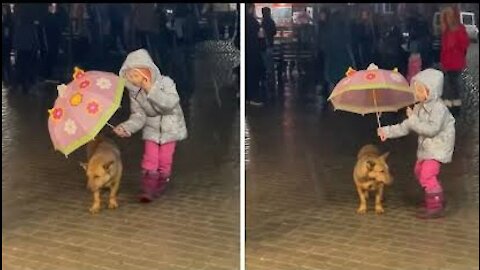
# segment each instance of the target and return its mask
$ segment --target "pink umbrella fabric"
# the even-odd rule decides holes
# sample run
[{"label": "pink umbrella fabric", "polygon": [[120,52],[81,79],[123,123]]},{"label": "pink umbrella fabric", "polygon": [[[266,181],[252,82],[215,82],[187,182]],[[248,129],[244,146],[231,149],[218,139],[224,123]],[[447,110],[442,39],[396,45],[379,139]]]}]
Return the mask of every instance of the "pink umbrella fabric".
[{"label": "pink umbrella fabric", "polygon": [[95,137],[105,125],[119,107],[122,99],[125,81],[116,74],[98,71],[93,71],[85,72],[77,68],[73,76],[74,80],[67,85],[61,85],[57,87],[59,95],[54,104],[53,108],[49,110],[48,128],[52,142],[56,150],[60,151],[67,156],[72,152],[95,138]]},{"label": "pink umbrella fabric", "polygon": [[414,103],[415,101],[414,93],[406,80],[398,71],[394,70],[393,71],[380,69],[372,63],[367,70],[356,71],[350,68],[346,77],[341,80],[335,87],[329,98],[336,110],[343,110],[364,115],[370,113],[377,113],[377,119],[380,126],[379,115],[380,112],[395,112]]}]

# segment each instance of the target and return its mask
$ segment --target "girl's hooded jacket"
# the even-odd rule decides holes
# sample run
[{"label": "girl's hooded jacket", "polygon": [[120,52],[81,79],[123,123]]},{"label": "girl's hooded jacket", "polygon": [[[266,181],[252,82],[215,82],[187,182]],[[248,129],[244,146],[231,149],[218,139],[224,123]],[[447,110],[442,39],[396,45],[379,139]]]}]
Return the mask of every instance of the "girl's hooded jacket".
[{"label": "girl's hooded jacket", "polygon": [[187,138],[187,130],[183,112],[180,103],[180,99],[176,89],[176,85],[172,79],[166,76],[162,76],[158,68],[155,64],[146,50],[140,49],[129,54],[122,66],[118,74],[125,79],[127,70],[133,68],[148,68],[151,74],[152,88],[148,93],[138,87],[136,87],[127,81],[126,86],[129,91],[131,112],[130,118],[120,125],[127,131],[132,134],[143,128],[143,139],[154,141],[160,144],[183,140]]}]

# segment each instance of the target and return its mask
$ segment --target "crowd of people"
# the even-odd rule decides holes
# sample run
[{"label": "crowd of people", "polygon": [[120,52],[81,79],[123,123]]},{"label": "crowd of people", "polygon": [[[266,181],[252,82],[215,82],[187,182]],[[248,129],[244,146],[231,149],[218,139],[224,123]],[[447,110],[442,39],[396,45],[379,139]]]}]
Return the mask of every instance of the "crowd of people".
[{"label": "crowd of people", "polygon": [[[125,4],[79,3],[65,4],[47,3],[39,4],[17,3],[15,4],[2,4],[2,78],[5,83],[17,86],[26,92],[37,82],[43,80],[61,80],[64,75],[59,69],[65,63],[80,65],[88,69],[98,68],[99,64],[107,62],[110,55],[124,55],[128,52],[141,48],[147,49],[158,66],[167,73],[172,64],[172,50],[190,48],[199,40],[214,39],[231,39],[235,30],[235,14],[231,12],[218,11],[214,4],[165,4],[147,3]],[[206,27],[202,27],[201,21],[206,21]]]},{"label": "crowd of people", "polygon": [[[440,51],[435,51],[432,45],[434,38],[431,28],[431,19],[421,15],[415,10],[411,12],[402,20],[396,20],[392,17],[374,16],[369,9],[348,10],[346,5],[337,5],[320,9],[313,23],[315,28],[315,41],[310,45],[315,56],[314,61],[316,92],[325,100],[329,95],[336,83],[344,77],[346,70],[350,67],[359,70],[367,68],[370,63],[374,63],[384,69],[392,69],[397,68],[406,78],[410,78],[420,71],[432,67],[438,62],[445,73],[447,89],[444,97],[447,107],[459,107],[461,103],[458,93],[462,91],[462,83],[459,75],[466,65],[466,54],[469,42],[464,26],[460,22],[458,9],[454,7],[448,7],[442,10],[441,20],[442,30]],[[246,99],[249,104],[260,105],[265,101],[265,89],[262,85],[272,72],[271,48],[262,45],[266,41],[273,47],[273,38],[276,32],[268,30],[273,28],[269,8],[264,8],[263,17],[259,23],[255,15],[255,8],[253,4],[247,6],[246,29],[247,80]],[[407,40],[402,33],[409,33]],[[297,32],[300,41],[301,35]]]}]

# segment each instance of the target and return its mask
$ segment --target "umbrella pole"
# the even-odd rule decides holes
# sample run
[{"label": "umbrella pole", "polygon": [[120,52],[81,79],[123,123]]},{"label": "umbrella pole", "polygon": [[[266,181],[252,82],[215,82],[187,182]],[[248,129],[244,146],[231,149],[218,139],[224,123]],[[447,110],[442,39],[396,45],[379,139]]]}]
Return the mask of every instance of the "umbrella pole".
[{"label": "umbrella pole", "polygon": [[379,112],[376,112],[377,122],[379,129],[381,127],[380,116]]},{"label": "umbrella pole", "polygon": [[377,109],[377,103],[375,90],[373,90],[373,98],[376,111],[376,115],[378,127],[380,128],[381,126],[380,118],[380,114]]}]

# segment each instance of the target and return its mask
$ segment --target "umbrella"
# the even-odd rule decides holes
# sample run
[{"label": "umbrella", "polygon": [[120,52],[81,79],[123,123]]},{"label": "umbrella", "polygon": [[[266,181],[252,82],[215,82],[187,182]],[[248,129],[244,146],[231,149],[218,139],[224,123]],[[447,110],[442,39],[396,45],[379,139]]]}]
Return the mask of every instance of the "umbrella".
[{"label": "umbrella", "polygon": [[106,124],[110,126],[107,122],[120,106],[125,82],[123,79],[112,73],[97,71],[91,71],[85,72],[79,68],[75,68],[73,79],[68,85],[60,85],[57,87],[58,93],[58,97],[55,102],[53,108],[49,110],[48,128],[54,148],[67,156],[72,152],[95,138],[95,137]]},{"label": "umbrella", "polygon": [[395,112],[415,102],[415,96],[413,91],[404,77],[399,73],[397,69],[391,70],[387,70],[379,69],[375,64],[370,64],[367,70],[356,71],[351,68],[347,71],[346,76],[335,87],[328,100],[332,102],[335,110],[341,110],[355,113],[363,115],[370,113],[376,113],[378,126],[380,127],[380,112]]}]

